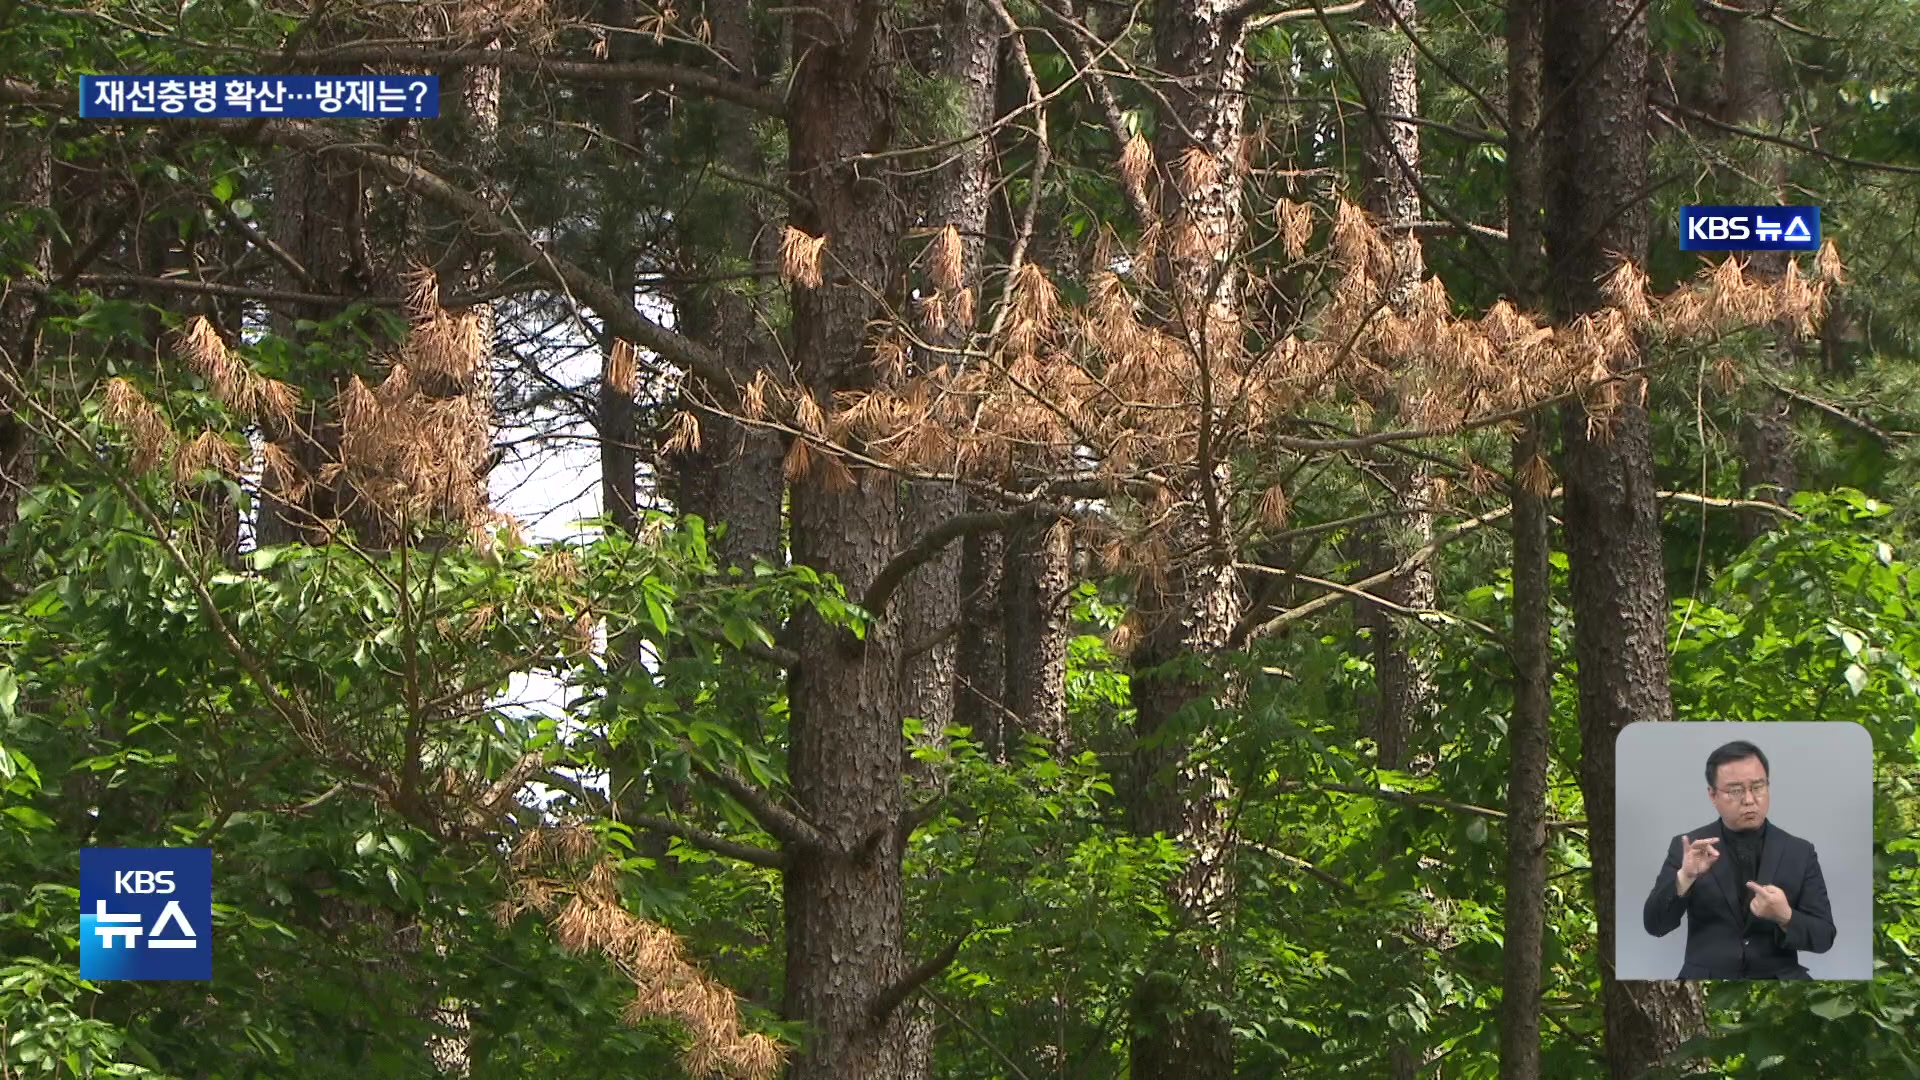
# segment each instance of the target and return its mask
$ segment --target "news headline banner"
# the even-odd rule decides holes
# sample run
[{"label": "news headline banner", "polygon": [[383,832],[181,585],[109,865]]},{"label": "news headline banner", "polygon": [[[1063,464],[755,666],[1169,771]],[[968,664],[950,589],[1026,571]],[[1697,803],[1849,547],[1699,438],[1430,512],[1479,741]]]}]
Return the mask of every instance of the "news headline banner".
[{"label": "news headline banner", "polygon": [[1821,244],[1820,209],[1816,206],[1691,206],[1680,209],[1681,251],[1818,251]]},{"label": "news headline banner", "polygon": [[80,113],[82,118],[181,117],[204,118],[266,116],[296,118],[439,117],[439,76],[412,75],[344,76],[310,75],[264,76],[81,76]]},{"label": "news headline banner", "polygon": [[211,911],[211,852],[209,848],[83,848],[80,853],[80,904],[81,908],[80,975],[85,980],[208,980],[212,974]]}]

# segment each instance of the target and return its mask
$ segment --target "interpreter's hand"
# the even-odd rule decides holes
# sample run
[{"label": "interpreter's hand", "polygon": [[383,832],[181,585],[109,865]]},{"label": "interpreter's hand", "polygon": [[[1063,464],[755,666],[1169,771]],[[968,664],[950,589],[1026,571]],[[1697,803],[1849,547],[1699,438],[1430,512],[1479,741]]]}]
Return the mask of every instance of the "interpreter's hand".
[{"label": "interpreter's hand", "polygon": [[1722,855],[1716,847],[1719,837],[1707,838],[1700,841],[1691,841],[1689,836],[1683,835],[1683,862],[1679,872],[1682,879],[1689,883],[1706,875]]},{"label": "interpreter's hand", "polygon": [[1746,883],[1751,895],[1750,910],[1755,917],[1766,919],[1782,926],[1786,925],[1791,918],[1792,912],[1783,890],[1777,886],[1760,884],[1750,881]]}]

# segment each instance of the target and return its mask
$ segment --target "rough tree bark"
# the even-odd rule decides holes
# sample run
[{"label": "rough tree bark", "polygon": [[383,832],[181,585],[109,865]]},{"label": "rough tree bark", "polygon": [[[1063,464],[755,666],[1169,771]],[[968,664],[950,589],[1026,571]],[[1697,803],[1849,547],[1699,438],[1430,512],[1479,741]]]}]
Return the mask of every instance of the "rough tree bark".
[{"label": "rough tree bark", "polygon": [[[788,1071],[793,1080],[873,1080],[903,1075],[905,1010],[882,1010],[907,968],[903,926],[900,641],[895,618],[881,619],[859,639],[825,626],[810,611],[799,615],[794,635],[800,660],[790,679],[791,738],[788,770],[797,809],[823,835],[818,843],[791,844],[783,891],[786,928],[785,1015],[807,1025],[807,1039]],[[826,280],[816,289],[796,284],[792,296],[793,355],[803,387],[823,404],[836,392],[871,387],[879,378],[869,346],[869,321],[887,314],[871,290],[894,291],[903,230],[901,204],[886,173],[860,168],[855,159],[889,146],[895,123],[891,74],[898,43],[879,6],[860,0],[826,0],[791,21],[793,74],[789,95],[789,185],[802,199],[793,225],[827,243]],[[817,464],[791,482],[792,541],[794,561],[838,577],[853,596],[861,595],[898,548],[899,484],[889,475],[863,470],[847,485]]]},{"label": "rough tree bark", "polygon": [[[963,540],[960,584],[963,619],[957,643],[954,716],[956,724],[969,728],[989,759],[1005,762],[1008,726],[1005,721],[1006,645],[1003,601],[1006,535],[1000,532],[983,532],[970,535]],[[969,512],[984,512],[994,508],[983,500],[969,498]]]},{"label": "rough tree bark", "polygon": [[[401,260],[415,250],[410,237],[380,236],[372,219],[376,194],[363,170],[333,154],[290,150],[273,170],[269,235],[300,269],[276,264],[276,289],[342,298],[328,302],[274,304],[269,318],[273,335],[291,342],[320,343],[323,335],[297,327],[300,321],[323,323],[337,318],[349,297],[398,294],[404,290]],[[339,362],[323,373],[303,375],[303,401],[291,430],[263,430],[263,438],[281,443],[305,480],[299,498],[289,501],[270,491],[262,497],[255,524],[257,543],[263,546],[298,541],[318,545],[328,542],[330,524],[344,521],[368,547],[386,547],[390,539],[376,515],[366,513],[343,479],[329,484],[318,480],[323,467],[340,459],[341,435],[338,419],[329,415],[333,397],[347,382],[347,366]],[[355,34],[354,26],[325,24],[314,30],[315,44],[337,44]],[[348,334],[327,335],[324,342],[347,348]],[[380,331],[370,323],[362,328],[377,337]]]},{"label": "rough tree bark", "polygon": [[[1172,563],[1142,576],[1135,603],[1144,629],[1131,661],[1137,744],[1129,815],[1135,832],[1176,837],[1192,857],[1172,896],[1183,921],[1214,927],[1226,918],[1231,899],[1230,852],[1223,806],[1230,794],[1226,777],[1197,764],[1209,727],[1180,715],[1192,705],[1206,710],[1215,687],[1181,668],[1181,661],[1224,649],[1244,603],[1231,555],[1212,534],[1207,506],[1231,477],[1203,434],[1193,475],[1175,496],[1183,502],[1166,542]],[[1243,25],[1225,0],[1161,0],[1155,11],[1154,51],[1157,68],[1173,76],[1155,138],[1154,153],[1163,170],[1182,174],[1177,181],[1163,176],[1159,212],[1170,233],[1187,238],[1164,246],[1158,275],[1169,304],[1168,332],[1186,342],[1197,366],[1216,363],[1221,352],[1238,344],[1216,340],[1237,327],[1241,285],[1231,265],[1243,228],[1240,206],[1243,167],[1246,64]],[[1173,1080],[1210,1080],[1232,1076],[1235,1059],[1231,1024],[1203,1001],[1226,995],[1231,966],[1222,949],[1210,948],[1195,979],[1170,971],[1149,975],[1136,990],[1132,1015],[1131,1074]],[[1201,416],[1203,433],[1213,421]]]},{"label": "rough tree bark", "polygon": [[[920,225],[927,230],[953,229],[959,242],[958,265],[953,265],[947,235],[935,235],[924,264],[922,291],[942,317],[921,327],[929,349],[916,350],[915,365],[925,371],[958,359],[951,350],[964,350],[974,339],[993,178],[992,143],[985,138],[968,141],[949,151],[943,167],[928,175],[915,202],[922,210]],[[924,722],[924,741],[938,746],[955,718],[959,651],[956,624],[963,612],[962,583],[963,544],[955,541],[909,574],[898,597],[903,654],[902,687],[906,714]],[[982,0],[954,0],[925,5],[930,30],[911,48],[913,64],[923,77],[944,80],[958,99],[952,105],[964,133],[986,130],[994,119],[1000,47],[993,13]],[[953,482],[904,481],[901,534],[906,543],[965,512],[968,500],[965,490]],[[915,1080],[931,1076],[936,1025],[932,1004],[920,999],[909,1005],[901,1074]]]},{"label": "rough tree bark", "polygon": [[[914,362],[924,370],[957,360],[949,350],[964,349],[973,339],[975,319],[959,319],[957,312],[978,308],[992,181],[992,144],[985,139],[969,140],[947,153],[944,167],[926,176],[915,204],[923,208],[919,225],[926,230],[955,229],[960,243],[959,266],[942,266],[944,238],[933,238],[921,290],[943,315],[937,324],[923,325],[922,336],[931,348],[918,351]],[[914,570],[901,588],[902,640],[909,648],[903,675],[909,714],[925,720],[931,737],[954,720],[958,644],[953,623],[962,616],[961,573],[963,545],[956,541]],[[998,36],[992,11],[981,0],[958,0],[928,7],[934,33],[921,34],[911,59],[924,77],[946,80],[957,97],[953,109],[964,132],[984,130],[993,122],[998,78]],[[965,512],[965,491],[953,483],[906,481],[901,532],[908,541]],[[961,303],[958,290],[966,290],[974,303]]]},{"label": "rough tree bark", "polygon": [[[602,370],[597,392],[595,426],[599,449],[601,507],[615,528],[630,536],[637,532],[639,521],[637,422],[632,370],[635,359],[631,343],[622,343],[609,335],[602,345]],[[608,270],[615,288],[622,297],[634,295],[637,264],[620,223],[603,220],[601,249],[610,253]],[[642,135],[631,92],[609,92],[604,96],[602,122],[606,135],[620,147],[637,148]],[[596,15],[606,25],[624,29],[632,26],[631,0],[600,0]],[[614,33],[609,46],[610,60],[624,62],[636,47],[633,33]],[[618,653],[625,657],[631,650],[622,648]]]},{"label": "rough tree bark", "polygon": [[[773,433],[749,427],[713,410],[731,406],[731,387],[712,387],[689,375],[685,394],[700,423],[700,448],[678,454],[672,465],[679,509],[725,529],[714,550],[721,563],[749,566],[757,559],[780,565],[784,485],[781,468],[782,446]],[[770,278],[752,275],[744,280],[697,284],[677,298],[681,328],[692,337],[714,342],[735,385],[744,385],[763,369],[779,375],[784,369],[774,335]],[[756,272],[776,265],[782,208],[770,206],[760,191],[722,178],[723,198],[711,211],[724,217],[720,249],[728,259],[746,259]],[[734,82],[759,87],[768,65],[756,51],[750,5],[722,1],[705,6],[714,50]],[[740,177],[760,178],[767,172],[750,114],[729,104],[713,102],[715,164]]]},{"label": "rough tree bark", "polygon": [[[1615,976],[1615,735],[1626,723],[1672,719],[1666,638],[1667,598],[1650,422],[1639,387],[1629,381],[1610,417],[1591,417],[1579,401],[1563,407],[1564,521],[1573,595],[1582,749],[1580,780],[1586,806],[1604,1000],[1608,1069],[1617,1080],[1638,1076],[1705,1026],[1698,989],[1676,982],[1619,982]],[[1558,316],[1567,320],[1604,307],[1603,280],[1621,257],[1644,266],[1648,240],[1646,67],[1649,47],[1644,5],[1635,0],[1550,0],[1544,7],[1543,94],[1555,107],[1544,128],[1549,286]],[[1614,357],[1616,368],[1632,358]]]},{"label": "rough tree bark", "polygon": [[[1779,130],[1784,114],[1783,71],[1785,57],[1777,29],[1763,17],[1772,10],[1764,0],[1738,0],[1708,13],[1722,29],[1721,79],[1723,119],[1730,124],[1770,132]],[[1742,487],[1752,499],[1786,505],[1797,488],[1795,445],[1789,418],[1789,399],[1768,385],[1766,378],[1792,361],[1794,346],[1788,333],[1775,332],[1758,369],[1764,378],[1748,385],[1742,404],[1738,435]],[[1779,148],[1762,145],[1752,174],[1770,189],[1756,203],[1780,202],[1788,179],[1788,158]],[[1743,509],[1738,518],[1742,538],[1750,541],[1780,524],[1780,515],[1756,509]],[[1788,252],[1761,252],[1751,255],[1747,268],[1761,278],[1776,279],[1786,270]]]},{"label": "rough tree bark", "polygon": [[[1413,222],[1421,217],[1419,126],[1386,116],[1419,116],[1420,103],[1415,51],[1403,38],[1394,50],[1376,57],[1359,72],[1373,119],[1368,129],[1365,207],[1382,223]],[[1364,601],[1357,608],[1360,624],[1369,630],[1375,666],[1377,694],[1371,732],[1377,743],[1379,765],[1390,770],[1406,766],[1414,719],[1428,692],[1412,653],[1401,617]],[[1432,472],[1429,464],[1396,456],[1379,470],[1393,488],[1390,497],[1403,512],[1367,540],[1375,572],[1390,568],[1432,539]],[[1390,229],[1388,234],[1395,270],[1388,287],[1388,300],[1404,314],[1425,273],[1421,238],[1412,228]],[[1434,601],[1434,574],[1424,562],[1381,586],[1380,595],[1401,607],[1430,608]],[[1416,23],[1414,0],[1372,0],[1371,17],[1385,31],[1404,36]],[[1372,401],[1377,416],[1385,422],[1400,413],[1401,401],[1391,392]]]},{"label": "rough tree bark", "polygon": [[[500,67],[482,64],[463,67],[452,75],[458,99],[462,156],[480,176],[491,176],[498,161],[502,75]],[[430,1041],[429,1051],[442,1075],[464,1079],[473,1073],[472,1015],[467,1003],[451,996],[441,998],[429,1016],[440,1030]],[[482,291],[494,283],[496,261],[491,246],[463,228],[436,270],[442,289],[451,287],[467,294]],[[492,303],[482,302],[472,309],[479,321],[482,354],[465,381],[440,388],[446,397],[466,397],[473,405],[478,416],[486,417],[485,437],[491,447],[494,414],[492,357],[495,323]],[[479,470],[472,478],[474,506],[486,506],[491,502],[487,473]],[[450,945],[438,927],[428,930],[436,954],[444,958]],[[497,34],[473,43],[486,50],[501,48]],[[458,706],[461,713],[477,712],[484,704],[476,698]]]},{"label": "rough tree bark", "polygon": [[[1537,457],[1544,464],[1544,415],[1535,412],[1512,443],[1513,633],[1514,700],[1508,727],[1507,851],[1500,1041],[1500,1080],[1539,1080],[1546,872],[1546,805],[1551,723],[1550,532],[1543,475],[1533,466]],[[1540,223],[1543,195],[1537,131],[1541,110],[1540,0],[1509,0],[1507,7],[1508,87],[1508,216],[1509,262],[1519,293],[1513,299],[1524,311],[1538,310],[1542,263]]]},{"label": "rough tree bark", "polygon": [[[1406,315],[1424,274],[1424,253],[1419,235],[1410,227],[1393,227],[1421,218],[1419,126],[1389,117],[1421,115],[1416,55],[1409,40],[1418,14],[1413,0],[1372,0],[1368,20],[1394,39],[1393,49],[1374,53],[1358,72],[1371,120],[1368,126],[1364,196],[1366,209],[1386,226],[1394,270],[1387,287],[1388,302]],[[1429,694],[1401,615],[1364,601],[1356,605],[1357,622],[1369,632],[1375,671],[1375,699],[1369,732],[1376,741],[1378,766],[1395,771],[1407,767],[1416,718]],[[1363,541],[1374,573],[1390,569],[1433,538],[1432,471],[1430,464],[1393,454],[1377,471],[1389,486],[1388,497],[1398,512]],[[1429,563],[1424,562],[1391,578],[1377,590],[1386,600],[1405,608],[1425,609],[1434,606],[1435,580]],[[1409,1080],[1418,1072],[1418,1051],[1397,1038],[1388,1050],[1388,1072],[1396,1080]],[[1390,390],[1372,400],[1376,422],[1398,427],[1403,403],[1397,391]]]},{"label": "rough tree bark", "polygon": [[1043,522],[1015,526],[1005,539],[1005,567],[1002,577],[1005,661],[1005,714],[1010,728],[1002,733],[1003,746],[1013,750],[1022,735],[1031,734],[1048,740],[1056,757],[1072,751],[1066,716],[1065,682],[1069,631],[1067,592],[1071,583],[1072,534],[1063,523]]}]

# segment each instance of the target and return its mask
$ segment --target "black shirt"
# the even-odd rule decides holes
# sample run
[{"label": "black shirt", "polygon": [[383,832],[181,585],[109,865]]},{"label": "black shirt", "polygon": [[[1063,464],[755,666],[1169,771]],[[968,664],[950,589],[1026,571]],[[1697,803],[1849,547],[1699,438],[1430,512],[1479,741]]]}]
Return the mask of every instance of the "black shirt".
[{"label": "black shirt", "polygon": [[[1753,915],[1749,906],[1752,898],[1752,891],[1747,888],[1747,883],[1758,880],[1764,854],[1768,823],[1763,821],[1761,825],[1744,831],[1728,828],[1723,830],[1735,873],[1741,908],[1746,915],[1746,935],[1770,934],[1774,925],[1766,920]],[[1748,957],[1743,949],[1742,975],[1750,974]]]}]

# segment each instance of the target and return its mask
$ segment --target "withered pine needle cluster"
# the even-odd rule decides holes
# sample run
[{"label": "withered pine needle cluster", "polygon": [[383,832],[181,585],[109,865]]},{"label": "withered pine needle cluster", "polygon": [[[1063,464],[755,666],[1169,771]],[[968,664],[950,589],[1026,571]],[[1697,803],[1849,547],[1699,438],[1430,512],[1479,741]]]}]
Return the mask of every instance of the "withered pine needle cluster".
[{"label": "withered pine needle cluster", "polygon": [[[1624,402],[1646,400],[1645,350],[1662,353],[1746,328],[1772,326],[1797,334],[1812,334],[1843,271],[1831,244],[1818,255],[1810,278],[1795,264],[1776,280],[1750,276],[1735,258],[1708,266],[1693,280],[1657,298],[1639,268],[1623,262],[1604,284],[1608,306],[1557,327],[1502,301],[1477,317],[1462,317],[1437,276],[1390,296],[1404,277],[1387,237],[1358,206],[1341,199],[1325,210],[1288,199],[1274,205],[1275,227],[1290,258],[1304,256],[1315,228],[1325,222],[1333,277],[1327,298],[1298,323],[1267,328],[1210,320],[1203,334],[1188,333],[1181,317],[1154,316],[1153,252],[1137,249],[1124,261],[1098,251],[1084,305],[1065,305],[1043,269],[1030,262],[1017,270],[1001,335],[986,346],[987,362],[941,363],[911,373],[906,358],[927,344],[902,320],[876,323],[869,347],[879,389],[839,392],[828,410],[811,393],[761,372],[743,389],[741,410],[747,420],[783,426],[793,434],[786,475],[841,486],[854,481],[845,459],[1006,484],[1052,474],[1077,455],[1114,494],[1149,484],[1170,500],[1197,458],[1204,383],[1215,459],[1280,430],[1311,407],[1346,407],[1364,419],[1371,402],[1391,394],[1414,430],[1441,437],[1567,394],[1581,396],[1595,437],[1606,438],[1609,419]],[[1153,524],[1173,517],[1165,506],[1142,505],[1143,534],[1105,545],[1136,566],[1167,546]],[[817,280],[818,241],[790,228],[786,253],[789,280]],[[1268,529],[1283,528],[1290,500],[1277,486],[1267,486],[1244,506],[1250,517]],[[1185,189],[1211,182],[1219,165],[1197,149],[1176,162],[1173,181]],[[1552,471],[1539,459],[1523,466],[1517,479],[1528,491],[1548,491]],[[1143,141],[1133,140],[1121,158],[1123,181],[1152,163]],[[943,296],[958,282],[941,278],[948,237],[933,243],[930,276]],[[1490,488],[1493,474],[1481,467],[1465,478],[1474,490]],[[921,329],[954,319],[949,310],[936,319],[921,305]]]},{"label": "withered pine needle cluster", "polygon": [[[310,476],[302,469],[296,443],[325,446],[315,433],[300,427],[301,395],[292,385],[256,374],[203,317],[195,315],[175,337],[175,351],[217,400],[261,433],[261,486],[290,502],[298,502],[312,483],[345,488],[351,497],[388,521],[402,525],[431,516],[476,530],[496,523],[485,494],[484,469],[491,448],[490,407],[474,389],[488,359],[482,319],[476,311],[452,312],[440,306],[438,285],[431,272],[421,268],[412,275],[406,309],[411,329],[376,388],[354,375],[341,390],[333,406],[341,427],[337,453]],[[239,480],[251,469],[250,457],[237,437],[209,429],[189,436],[174,430],[162,411],[125,378],[112,378],[104,387],[103,416],[128,435],[135,469],[148,472],[170,461],[175,481],[186,487],[208,469]]]},{"label": "withered pine needle cluster", "polygon": [[622,1017],[630,1024],[654,1017],[675,1020],[684,1026],[690,1039],[680,1058],[689,1075],[765,1080],[776,1075],[786,1057],[784,1048],[766,1034],[741,1031],[737,996],[686,958],[681,941],[667,928],[633,915],[619,900],[616,869],[602,856],[597,836],[582,825],[531,830],[513,850],[516,874],[512,896],[494,912],[503,926],[528,909],[548,917],[560,946],[576,954],[599,953],[635,983],[635,994]]}]

